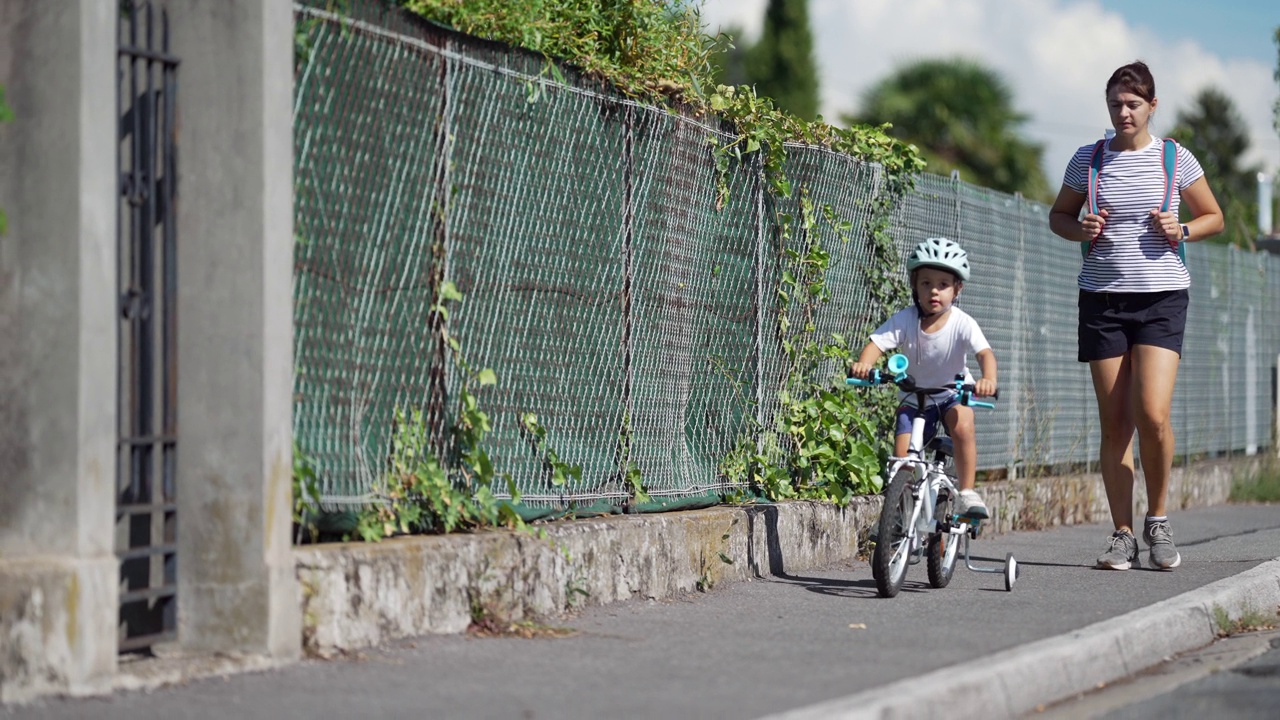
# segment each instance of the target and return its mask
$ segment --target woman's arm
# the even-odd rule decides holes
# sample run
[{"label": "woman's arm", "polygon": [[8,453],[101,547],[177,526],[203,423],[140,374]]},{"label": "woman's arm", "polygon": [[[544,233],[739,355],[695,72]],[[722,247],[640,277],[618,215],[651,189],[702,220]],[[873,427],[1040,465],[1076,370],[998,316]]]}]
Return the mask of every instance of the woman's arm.
[{"label": "woman's arm", "polygon": [[1223,213],[1205,177],[1203,176],[1181,192],[1181,197],[1191,212],[1193,219],[1186,224],[1190,232],[1189,242],[1199,241],[1220,233],[1224,230],[1224,218]]},{"label": "woman's arm", "polygon": [[1085,194],[1063,185],[1050,211],[1049,217],[1051,230],[1061,237],[1074,242],[1093,241],[1101,233],[1106,221],[1107,211],[1103,210],[1097,215],[1089,213],[1079,220],[1079,213],[1087,198]]}]

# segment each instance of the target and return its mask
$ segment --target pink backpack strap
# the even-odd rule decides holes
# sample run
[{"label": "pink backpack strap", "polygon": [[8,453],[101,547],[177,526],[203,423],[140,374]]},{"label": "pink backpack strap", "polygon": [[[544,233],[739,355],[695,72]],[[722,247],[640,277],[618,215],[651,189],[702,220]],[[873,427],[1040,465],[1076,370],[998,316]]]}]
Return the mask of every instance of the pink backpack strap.
[{"label": "pink backpack strap", "polygon": [[[1097,203],[1099,178],[1101,171],[1105,145],[1107,141],[1103,139],[1098,141],[1094,146],[1090,156],[1086,189],[1088,213],[1097,214],[1099,209]],[[1085,241],[1081,243],[1081,256],[1087,258],[1092,249],[1092,241]]]}]

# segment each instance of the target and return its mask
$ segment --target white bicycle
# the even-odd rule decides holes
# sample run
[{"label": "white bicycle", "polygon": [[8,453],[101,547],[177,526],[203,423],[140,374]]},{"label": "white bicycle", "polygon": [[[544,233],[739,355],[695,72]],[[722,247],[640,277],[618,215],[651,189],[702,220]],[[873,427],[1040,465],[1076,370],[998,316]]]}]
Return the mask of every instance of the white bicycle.
[{"label": "white bicycle", "polygon": [[[891,458],[885,475],[887,483],[882,511],[873,543],[872,569],[879,594],[887,599],[896,596],[903,585],[909,566],[926,559],[930,584],[935,588],[946,588],[953,575],[960,543],[962,538],[966,568],[979,573],[1003,573],[1006,590],[1011,591],[1019,573],[1018,563],[1010,552],[1002,566],[988,567],[975,566],[970,559],[969,542],[981,533],[981,520],[957,514],[955,505],[959,492],[954,479],[948,472],[948,461],[953,455],[952,440],[940,432],[926,442],[925,436],[926,421],[922,409],[913,416],[909,449],[906,456]],[[900,353],[888,359],[888,375],[873,369],[870,380],[848,379],[847,384],[868,387],[889,384],[916,395],[916,408],[923,409],[935,393],[954,392],[960,403],[968,406],[994,409],[994,404],[974,400],[974,385],[964,383],[962,376],[950,387],[917,387],[913,378],[907,374],[908,359]]]}]

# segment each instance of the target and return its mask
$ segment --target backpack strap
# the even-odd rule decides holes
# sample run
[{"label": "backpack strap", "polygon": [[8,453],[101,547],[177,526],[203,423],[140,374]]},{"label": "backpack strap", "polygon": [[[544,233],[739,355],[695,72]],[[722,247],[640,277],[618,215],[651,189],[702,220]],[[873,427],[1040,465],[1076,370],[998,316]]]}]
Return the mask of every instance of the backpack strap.
[{"label": "backpack strap", "polygon": [[[1176,181],[1180,167],[1176,141],[1170,138],[1164,138],[1162,143],[1161,160],[1165,178],[1165,186],[1161,206],[1161,212],[1166,212],[1171,208],[1173,194],[1177,189]],[[1106,142],[1104,138],[1095,144],[1090,156],[1087,195],[1088,213],[1098,214],[1098,186]],[[1081,243],[1082,257],[1087,258],[1092,249],[1092,242],[1086,241]],[[1185,243],[1178,243],[1176,249],[1180,259],[1185,267]]]},{"label": "backpack strap", "polygon": [[[1103,139],[1095,144],[1090,156],[1087,187],[1087,198],[1088,212],[1093,215],[1098,213],[1097,195],[1099,175],[1101,171],[1105,145],[1107,141]],[[1087,258],[1092,249],[1092,241],[1083,241],[1081,245],[1082,258]]]},{"label": "backpack strap", "polygon": [[[1165,190],[1160,211],[1165,212],[1171,208],[1173,194],[1177,191],[1177,182],[1179,168],[1178,147],[1176,141],[1170,138],[1164,138],[1162,145],[1162,164],[1165,175]],[[1177,242],[1176,250],[1180,260],[1186,267],[1185,248],[1185,243]]]}]

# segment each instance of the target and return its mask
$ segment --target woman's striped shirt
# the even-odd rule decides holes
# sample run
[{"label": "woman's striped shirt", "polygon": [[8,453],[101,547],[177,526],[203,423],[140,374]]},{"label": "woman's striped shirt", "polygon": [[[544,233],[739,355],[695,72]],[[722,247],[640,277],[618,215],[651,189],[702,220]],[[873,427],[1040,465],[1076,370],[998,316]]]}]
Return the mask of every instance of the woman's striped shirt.
[{"label": "woman's striped shirt", "polygon": [[[1095,241],[1078,277],[1079,288],[1099,292],[1152,292],[1184,289],[1190,287],[1190,276],[1175,250],[1152,220],[1150,211],[1160,208],[1165,190],[1165,174],[1162,163],[1162,139],[1153,137],[1149,145],[1139,150],[1118,152],[1104,146],[1104,156],[1098,180],[1098,207],[1108,211],[1103,232]],[[1180,193],[1204,175],[1203,169],[1190,151],[1178,144],[1177,172],[1174,181],[1178,191],[1172,194],[1170,210],[1176,214],[1180,205]],[[1088,193],[1089,165],[1094,147],[1092,143],[1078,149],[1066,169],[1063,185],[1082,193]]]}]

